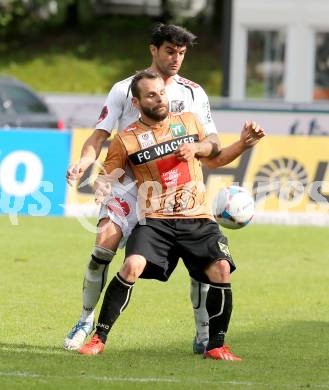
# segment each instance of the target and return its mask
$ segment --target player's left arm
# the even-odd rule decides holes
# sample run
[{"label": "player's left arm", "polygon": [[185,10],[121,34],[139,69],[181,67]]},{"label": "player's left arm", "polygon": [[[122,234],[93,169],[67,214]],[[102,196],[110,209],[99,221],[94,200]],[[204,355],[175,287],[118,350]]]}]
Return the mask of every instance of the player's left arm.
[{"label": "player's left arm", "polygon": [[206,137],[200,142],[194,143],[182,144],[174,153],[177,159],[183,161],[188,161],[196,157],[198,158],[207,157],[208,159],[212,159],[220,154],[220,144],[218,136],[213,134]]},{"label": "player's left arm", "polygon": [[255,122],[250,122],[246,121],[243,127],[240,135],[240,139],[229,146],[221,149],[220,153],[215,157],[210,159],[208,158],[203,158],[202,161],[208,168],[215,168],[223,166],[228,164],[240,156],[243,152],[257,144],[266,134],[264,129],[260,125]]},{"label": "player's left arm", "polygon": [[212,130],[213,131],[207,132],[207,128],[200,121],[196,114],[192,113],[185,113],[184,116],[190,116],[189,126],[192,127],[188,130],[197,132],[200,142],[183,144],[176,150],[175,154],[177,159],[184,161],[188,161],[194,158],[205,158],[212,159],[220,154],[221,148],[220,141],[215,127],[211,126]]}]

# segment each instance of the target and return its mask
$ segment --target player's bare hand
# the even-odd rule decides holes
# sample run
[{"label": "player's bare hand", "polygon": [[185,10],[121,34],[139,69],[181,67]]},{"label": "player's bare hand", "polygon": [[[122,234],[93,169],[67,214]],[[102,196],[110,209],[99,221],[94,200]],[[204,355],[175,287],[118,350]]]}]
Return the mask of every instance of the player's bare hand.
[{"label": "player's bare hand", "polygon": [[111,188],[112,188],[111,184],[111,180],[106,176],[108,175],[99,175],[94,184],[95,194],[95,203],[98,204],[105,204],[108,196],[111,192]]},{"label": "player's bare hand", "polygon": [[75,185],[73,184],[82,177],[85,171],[80,162],[81,161],[78,162],[70,165],[67,170],[66,176],[66,180],[69,185],[71,186]]},{"label": "player's bare hand", "polygon": [[179,147],[174,153],[177,159],[183,161],[188,161],[194,158],[198,150],[196,144],[192,143],[188,144],[184,144]]},{"label": "player's bare hand", "polygon": [[264,129],[257,123],[252,121],[253,122],[246,121],[243,128],[241,132],[240,138],[243,143],[246,147],[251,147],[258,143],[260,139],[264,137],[266,134]]}]

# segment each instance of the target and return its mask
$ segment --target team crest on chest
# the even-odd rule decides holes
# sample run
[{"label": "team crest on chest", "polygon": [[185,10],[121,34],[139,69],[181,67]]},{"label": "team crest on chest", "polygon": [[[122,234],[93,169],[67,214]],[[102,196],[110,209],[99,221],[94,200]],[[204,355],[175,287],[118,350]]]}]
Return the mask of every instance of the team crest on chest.
[{"label": "team crest on chest", "polygon": [[171,103],[170,107],[170,111],[173,112],[177,113],[178,112],[182,112],[185,108],[184,101],[178,100],[172,100]]},{"label": "team crest on chest", "polygon": [[168,127],[170,127],[171,133],[174,138],[175,138],[187,135],[186,134],[186,130],[184,126],[180,124],[172,124]]},{"label": "team crest on chest", "polygon": [[149,131],[138,135],[137,137],[142,149],[143,149],[147,148],[156,144],[152,131]]}]

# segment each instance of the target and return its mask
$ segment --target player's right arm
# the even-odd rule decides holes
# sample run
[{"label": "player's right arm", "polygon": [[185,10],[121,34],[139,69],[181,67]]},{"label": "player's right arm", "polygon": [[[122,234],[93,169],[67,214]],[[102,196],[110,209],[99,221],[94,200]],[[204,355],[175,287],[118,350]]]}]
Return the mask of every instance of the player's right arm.
[{"label": "player's right arm", "polygon": [[85,142],[82,148],[80,159],[79,161],[75,163],[70,165],[67,170],[66,177],[67,182],[69,185],[73,185],[73,183],[81,178],[86,170],[98,157],[101,151],[103,144],[109,136],[108,132],[104,130],[95,130],[88,138]]},{"label": "player's right arm", "polygon": [[127,152],[125,147],[123,143],[120,138],[119,134],[117,134],[112,141],[109,147],[107,155],[103,165],[103,168],[99,175],[94,184],[95,196],[95,202],[98,204],[102,203],[106,203],[106,197],[110,194],[111,190],[112,183],[117,182],[124,174],[124,169],[126,165],[127,159]]},{"label": "player's right arm", "polygon": [[98,120],[94,131],[85,142],[82,148],[80,158],[76,163],[70,165],[67,171],[66,178],[68,184],[73,185],[74,182],[80,179],[88,167],[99,157],[103,144],[110,135],[116,123],[122,115],[126,96],[125,83],[119,82],[113,86],[108,95]]}]

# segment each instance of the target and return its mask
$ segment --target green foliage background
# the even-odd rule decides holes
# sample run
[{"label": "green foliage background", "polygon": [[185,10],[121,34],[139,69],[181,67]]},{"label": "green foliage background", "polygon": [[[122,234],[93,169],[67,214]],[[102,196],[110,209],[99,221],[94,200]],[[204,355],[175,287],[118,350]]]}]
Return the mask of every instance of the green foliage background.
[{"label": "green foliage background", "polygon": [[[150,30],[155,21],[145,17],[121,17],[109,16],[100,18],[89,18],[84,22],[77,25],[70,25],[64,20],[34,27],[32,22],[27,27],[19,17],[17,26],[23,23],[24,27],[5,35],[0,41],[0,74],[13,76],[30,85],[39,92],[63,92],[103,94],[108,92],[113,83],[128,76],[137,70],[147,67],[150,63],[150,56],[148,48]],[[205,20],[192,20],[181,23],[199,37],[197,45],[188,51],[180,74],[202,85],[209,95],[219,95],[221,86],[220,34],[219,29],[205,24]]]}]

